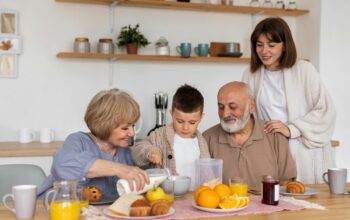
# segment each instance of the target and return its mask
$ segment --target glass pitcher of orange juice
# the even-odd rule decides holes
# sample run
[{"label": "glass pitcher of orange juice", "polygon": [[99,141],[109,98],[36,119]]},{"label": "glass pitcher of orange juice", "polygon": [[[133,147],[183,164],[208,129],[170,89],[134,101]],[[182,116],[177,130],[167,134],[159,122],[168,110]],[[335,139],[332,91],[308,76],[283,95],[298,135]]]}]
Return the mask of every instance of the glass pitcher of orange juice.
[{"label": "glass pitcher of orange juice", "polygon": [[79,220],[80,214],[80,202],[77,196],[76,189],[77,191],[77,185],[78,181],[74,180],[69,181],[58,181],[54,182],[54,186],[52,190],[47,191],[45,195],[44,205],[46,210],[50,211],[51,220]]},{"label": "glass pitcher of orange juice", "polygon": [[230,178],[229,181],[229,186],[232,194],[236,194],[238,196],[247,196],[248,190],[248,185],[243,179],[239,177],[236,177],[232,179],[232,182]]}]

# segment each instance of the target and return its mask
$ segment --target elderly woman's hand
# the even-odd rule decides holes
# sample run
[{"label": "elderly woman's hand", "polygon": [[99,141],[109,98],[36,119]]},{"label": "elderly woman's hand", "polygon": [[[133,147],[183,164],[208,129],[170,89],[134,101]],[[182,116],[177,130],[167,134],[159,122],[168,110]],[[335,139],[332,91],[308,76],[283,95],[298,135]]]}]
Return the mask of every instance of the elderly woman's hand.
[{"label": "elderly woman's hand", "polygon": [[138,191],[142,190],[144,186],[146,183],[149,184],[149,178],[147,173],[143,170],[139,168],[134,166],[130,166],[122,164],[120,164],[120,168],[118,170],[119,175],[117,176],[120,178],[125,179],[128,181],[131,191],[135,190],[134,189],[133,181],[137,182],[136,183],[136,190]]}]

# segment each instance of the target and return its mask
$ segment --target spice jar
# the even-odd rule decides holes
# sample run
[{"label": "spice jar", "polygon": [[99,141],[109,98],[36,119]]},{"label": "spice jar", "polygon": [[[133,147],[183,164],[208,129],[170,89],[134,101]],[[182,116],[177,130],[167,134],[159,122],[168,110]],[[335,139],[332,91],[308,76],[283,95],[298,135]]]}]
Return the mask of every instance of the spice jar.
[{"label": "spice jar", "polygon": [[169,48],[168,42],[165,37],[160,37],[160,39],[156,42],[155,46],[156,44],[156,54],[161,55],[170,55],[170,46]]},{"label": "spice jar", "polygon": [[278,205],[279,201],[279,181],[277,180],[273,177],[269,175],[265,175],[264,177],[263,175],[262,186],[262,202],[263,204],[272,205]]},{"label": "spice jar", "polygon": [[114,47],[112,39],[99,39],[98,47],[97,51],[98,53],[107,54],[113,54],[114,52]]},{"label": "spice jar", "polygon": [[81,37],[77,37],[79,38],[75,38],[74,47],[74,52],[83,53],[89,53],[90,51],[90,46],[89,39],[87,38]]}]

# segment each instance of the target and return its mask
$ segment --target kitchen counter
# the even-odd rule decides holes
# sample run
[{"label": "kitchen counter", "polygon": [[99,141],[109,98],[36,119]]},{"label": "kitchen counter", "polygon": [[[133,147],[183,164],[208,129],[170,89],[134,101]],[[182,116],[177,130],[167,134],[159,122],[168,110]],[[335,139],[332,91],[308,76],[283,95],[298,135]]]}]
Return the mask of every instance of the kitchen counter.
[{"label": "kitchen counter", "polygon": [[30,157],[47,156],[51,156],[63,145],[63,141],[54,141],[50,143],[30,142],[32,143],[7,142],[0,142],[0,157]]}]

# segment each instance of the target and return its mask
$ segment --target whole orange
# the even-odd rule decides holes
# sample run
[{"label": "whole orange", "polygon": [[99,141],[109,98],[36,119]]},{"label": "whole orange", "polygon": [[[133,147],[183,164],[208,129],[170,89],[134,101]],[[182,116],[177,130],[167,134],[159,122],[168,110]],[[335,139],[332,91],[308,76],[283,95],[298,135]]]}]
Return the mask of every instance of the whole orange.
[{"label": "whole orange", "polygon": [[194,195],[194,199],[196,203],[198,198],[198,197],[201,192],[207,189],[211,189],[207,186],[201,185],[203,186],[198,187],[195,192]]},{"label": "whole orange", "polygon": [[207,208],[217,208],[220,202],[220,198],[219,196],[214,190],[210,189],[204,189],[199,195],[197,200],[197,204],[202,207]]},{"label": "whole orange", "polygon": [[229,187],[227,185],[223,184],[217,184],[219,185],[215,186],[214,191],[218,194],[220,198],[229,196],[231,195],[231,191]]}]

